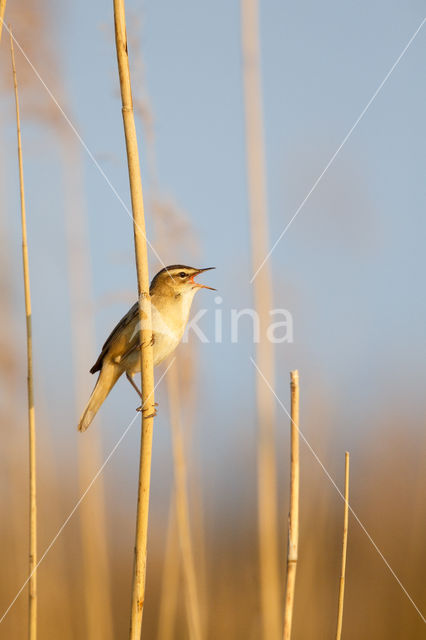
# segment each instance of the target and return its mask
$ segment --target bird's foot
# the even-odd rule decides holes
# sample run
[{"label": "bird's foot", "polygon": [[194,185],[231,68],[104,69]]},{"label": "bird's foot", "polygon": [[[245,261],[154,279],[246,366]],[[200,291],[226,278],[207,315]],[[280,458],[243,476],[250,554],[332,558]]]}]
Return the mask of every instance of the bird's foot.
[{"label": "bird's foot", "polygon": [[141,345],[142,347],[149,346],[153,346],[155,342],[155,338],[153,333],[150,340],[148,343],[144,342],[143,341]]},{"label": "bird's foot", "polygon": [[142,405],[138,407],[137,407],[136,411],[144,413],[143,414],[144,419],[156,417],[155,416],[157,415],[157,411],[158,403],[154,403],[154,411],[148,415],[146,415],[146,411],[150,411],[151,407],[147,407],[145,409]]}]

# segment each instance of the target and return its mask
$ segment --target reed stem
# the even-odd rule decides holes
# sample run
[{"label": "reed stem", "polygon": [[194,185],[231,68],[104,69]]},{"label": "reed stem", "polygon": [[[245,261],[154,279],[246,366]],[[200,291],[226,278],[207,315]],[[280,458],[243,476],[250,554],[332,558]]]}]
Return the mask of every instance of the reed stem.
[{"label": "reed stem", "polygon": [[29,448],[29,577],[29,625],[28,634],[29,640],[36,640],[37,634],[37,509],[36,482],[36,444],[33,375],[32,334],[32,318],[27,238],[25,197],[23,167],[18,89],[13,42],[12,30],[10,27],[10,44],[16,111],[18,156],[20,189],[23,269],[26,321],[27,351],[27,386],[28,408]]},{"label": "reed stem", "polygon": [[141,427],[142,431],[140,457],[136,530],[129,639],[139,640],[141,633],[145,592],[149,500],[151,471],[154,401],[154,383],[152,341],[152,332],[147,251],[143,197],[138,148],[133,108],[127,42],[124,0],[114,0],[114,16],[115,38],[122,104],[122,112],[126,145],[133,218],[133,226],[139,302],[141,355],[141,378],[142,398]]},{"label": "reed stem", "polygon": [[344,507],[344,522],[343,531],[342,550],[341,573],[339,591],[338,609],[336,633],[336,640],[340,640],[342,629],[345,583],[345,579],[347,550],[348,526],[349,507],[349,452],[345,452],[345,490],[344,494],[345,498]]},{"label": "reed stem", "polygon": [[4,18],[6,4],[6,0],[0,0],[0,44],[1,42],[2,31]]},{"label": "reed stem", "polygon": [[297,564],[298,556],[299,514],[299,478],[300,474],[299,467],[299,375],[297,370],[291,371],[291,460],[290,483],[290,498],[289,531],[287,557],[287,574],[285,598],[284,625],[283,636],[284,640],[290,640],[291,636]]}]

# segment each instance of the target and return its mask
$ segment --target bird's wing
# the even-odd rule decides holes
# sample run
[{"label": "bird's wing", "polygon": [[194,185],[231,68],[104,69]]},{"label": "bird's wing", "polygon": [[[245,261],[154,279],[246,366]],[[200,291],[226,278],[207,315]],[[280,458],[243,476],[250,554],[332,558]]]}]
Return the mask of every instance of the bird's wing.
[{"label": "bird's wing", "polygon": [[[139,310],[137,301],[118,323],[108,337],[96,362],[90,370],[91,373],[94,373],[102,368],[102,363],[104,358],[114,344],[114,351],[118,351],[117,355],[123,355],[125,351],[132,347],[133,342],[137,343],[138,339],[138,332],[132,331],[127,335],[128,331],[126,331],[133,322],[136,324]],[[125,343],[121,345],[122,340],[119,339],[126,337]]]}]

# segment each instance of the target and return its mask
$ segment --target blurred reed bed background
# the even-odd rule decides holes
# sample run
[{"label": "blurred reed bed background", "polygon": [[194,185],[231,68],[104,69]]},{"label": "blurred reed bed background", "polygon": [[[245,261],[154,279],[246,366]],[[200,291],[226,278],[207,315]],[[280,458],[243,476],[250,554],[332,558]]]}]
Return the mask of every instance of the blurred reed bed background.
[{"label": "blurred reed bed background", "polygon": [[[187,619],[198,618],[202,638],[255,639],[266,637],[261,594],[265,577],[259,547],[259,514],[264,506],[258,480],[259,444],[251,429],[239,443],[248,411],[244,403],[225,420],[235,429],[224,459],[202,448],[202,432],[211,423],[203,408],[203,389],[197,341],[179,346],[177,362],[160,392],[161,421],[156,424],[148,557],[147,595],[142,637],[163,640],[195,637]],[[55,140],[63,191],[63,235],[55,240],[68,264],[69,329],[68,344],[56,357],[69,360],[71,374],[61,386],[58,380],[36,381],[38,446],[39,556],[45,549],[108,454],[112,444],[121,434],[106,410],[87,435],[58,444],[57,429],[73,428],[91,383],[86,373],[96,352],[94,318],[96,312],[88,238],[87,207],[81,149],[31,71],[19,61],[22,117],[47,128]],[[38,573],[40,638],[127,638],[133,548],[137,460],[131,457],[132,464],[114,461],[99,478],[42,563]],[[423,491],[426,481],[423,434],[414,439],[406,434],[422,434],[423,418],[419,411],[401,411],[401,401],[390,391],[377,416],[359,416],[359,423],[375,422],[374,433],[351,441],[351,505],[420,608],[426,599],[424,580],[426,523]],[[5,609],[28,575],[27,452],[23,317],[14,234],[7,225],[6,205],[14,199],[0,173],[0,188],[5,197],[0,204],[1,375],[0,532],[0,600]],[[343,503],[302,441],[300,445],[301,471],[299,546],[292,638],[334,638],[340,574]],[[343,638],[424,638],[424,624],[355,520],[350,515]],[[160,254],[197,263],[203,255],[195,232],[171,197],[165,196],[157,175],[154,119],[144,81],[143,60],[137,34],[137,15],[128,37],[133,51],[135,104],[143,129],[142,156],[146,156],[147,206],[152,222],[154,243]],[[271,477],[276,521],[270,538],[276,546],[276,600],[283,611],[286,557],[289,472],[289,418],[265,395],[267,412],[277,431],[263,465]],[[304,375],[321,378],[307,351],[301,354],[301,429],[343,490],[345,448],[335,435],[337,398],[324,392],[319,378],[317,393],[309,392],[309,405],[304,398]],[[71,109],[49,35],[54,28],[52,4],[27,1],[8,6],[8,18],[14,25],[16,34],[69,114]],[[27,633],[27,597],[23,593],[0,626],[0,638],[24,638]],[[287,364],[279,359],[268,364],[280,380],[288,380]],[[134,299],[112,287],[103,302]],[[3,64],[2,91],[12,91],[7,64]],[[253,244],[253,267],[261,258],[260,245]],[[36,375],[41,372],[39,350],[35,357]],[[0,153],[0,167],[11,160]],[[31,214],[31,195],[27,193],[29,218]],[[38,322],[50,323],[48,312]],[[0,125],[0,142],[4,135],[4,125]],[[108,443],[102,442],[105,427]],[[35,303],[39,314],[44,305]],[[62,399],[68,397],[65,413]]]},{"label": "blurred reed bed background", "polygon": [[[426,481],[419,450],[406,442],[405,429],[417,426],[408,422],[403,428],[390,411],[388,419],[368,450],[352,451],[352,505],[394,568],[416,602],[421,603],[426,596],[421,567],[425,561],[424,537],[426,533],[421,488]],[[233,459],[233,510],[216,495],[205,491],[205,539],[203,547],[194,535],[194,553],[197,578],[202,579],[202,554],[206,552],[206,583],[208,623],[206,638],[261,638],[255,487],[255,451],[229,451]],[[338,593],[343,505],[321,470],[301,444],[301,510],[299,555],[293,628],[294,638],[328,638],[334,635]],[[357,524],[350,518],[343,637],[399,637],[422,638],[424,633],[423,623]],[[42,637],[87,638],[82,588],[84,567],[78,520],[71,520],[39,569],[39,632]],[[25,422],[25,416],[17,413],[11,418],[2,417],[2,505],[1,560],[2,564],[1,601],[8,604],[27,574],[27,481],[21,472],[27,462],[25,434],[13,426]],[[167,577],[171,575],[170,563],[176,563],[178,590],[172,638],[188,638],[188,630],[177,534],[166,545],[169,525],[168,491],[158,491],[165,475],[160,471],[171,464],[171,451],[159,456],[157,452],[153,476],[153,488],[144,633],[147,638],[168,637],[159,635],[161,603],[170,578],[164,583],[165,561],[168,565]],[[117,493],[110,492],[106,508],[108,556],[112,585],[113,638],[126,638],[127,630],[132,554],[133,511],[130,503],[124,508]],[[40,415],[39,455],[43,461],[39,474],[40,510],[40,549],[44,549],[77,499],[76,483],[65,477],[49,445],[51,434],[47,420]],[[27,601],[22,595],[1,625],[0,638],[25,637],[27,626]],[[288,482],[286,465],[279,465],[281,527],[279,536],[284,563]],[[328,451],[323,461],[342,468],[337,480],[343,487],[343,459],[338,466],[335,461],[339,453],[328,440]],[[308,425],[321,433],[329,426],[318,419]],[[282,460],[288,460],[288,448],[282,443]],[[110,482],[120,481],[116,471]],[[321,415],[323,407],[311,407]],[[198,487],[190,482],[192,494]],[[289,428],[284,419],[283,430]]]}]

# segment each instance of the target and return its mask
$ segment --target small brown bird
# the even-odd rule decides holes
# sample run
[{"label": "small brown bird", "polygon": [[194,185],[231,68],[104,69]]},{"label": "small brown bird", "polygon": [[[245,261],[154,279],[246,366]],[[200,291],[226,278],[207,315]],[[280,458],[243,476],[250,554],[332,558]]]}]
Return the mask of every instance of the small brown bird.
[{"label": "small brown bird", "polygon": [[[214,267],[198,269],[182,265],[173,265],[163,269],[153,278],[150,288],[153,342],[153,355],[154,367],[162,362],[178,345],[183,335],[187,323],[192,302],[196,292],[203,288],[216,291],[212,288],[193,281],[195,276]],[[106,341],[96,362],[89,372],[93,373],[99,371],[99,377],[78,425],[79,431],[85,431],[90,425],[101,405],[121,375],[125,372],[129,381],[141,397],[141,393],[133,379],[133,375],[140,371],[139,307],[136,302],[116,326]]]}]

